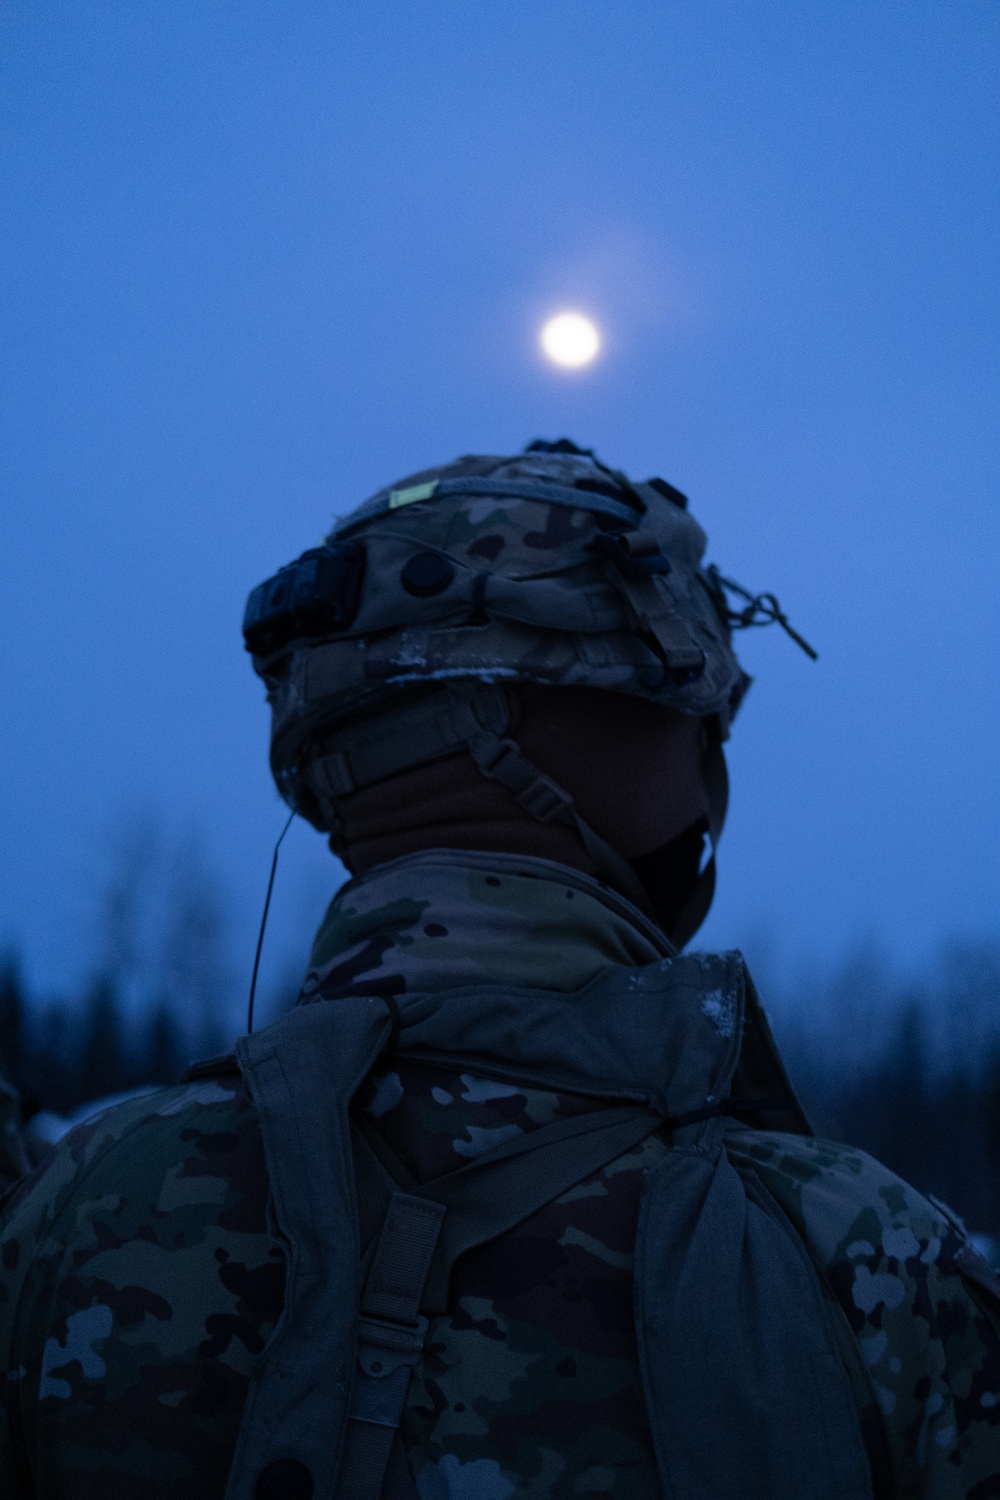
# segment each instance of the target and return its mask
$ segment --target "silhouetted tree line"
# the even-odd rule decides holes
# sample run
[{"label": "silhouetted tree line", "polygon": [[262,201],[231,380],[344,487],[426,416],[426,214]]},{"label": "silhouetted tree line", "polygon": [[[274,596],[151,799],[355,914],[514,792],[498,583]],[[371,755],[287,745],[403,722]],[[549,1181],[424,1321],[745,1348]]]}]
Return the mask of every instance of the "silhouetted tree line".
[{"label": "silhouetted tree line", "polygon": [[109,850],[102,878],[97,878],[91,927],[93,951],[91,977],[76,994],[48,1001],[27,994],[15,954],[0,959],[0,1071],[20,1090],[27,1112],[42,1110],[68,1116],[91,1100],[145,1086],[176,1082],[187,1061],[219,1051],[233,1029],[234,985],[221,883],[196,838],[166,838],[153,820],[140,816],[127,819]]},{"label": "silhouetted tree line", "polygon": [[131,1025],[126,1019],[112,979],[96,979],[80,999],[34,1006],[29,1003],[15,956],[8,955],[0,968],[0,1072],[19,1089],[28,1115],[41,1109],[68,1116],[89,1101],[143,1086],[175,1083],[187,1061],[201,1050],[163,1003]]},{"label": "silhouetted tree line", "polygon": [[1000,940],[947,945],[919,981],[902,984],[873,951],[856,953],[823,983],[803,974],[795,984],[785,984],[769,1010],[792,1077],[816,1132],[858,1146],[878,1158],[924,1193],[942,1200],[961,1215],[971,1229],[1000,1240]]},{"label": "silhouetted tree line", "polygon": [[[242,1027],[246,997],[236,973],[223,883],[196,837],[168,837],[152,818],[134,815],[122,824],[93,883],[90,978],[61,999],[28,994],[16,952],[0,953],[0,1073],[20,1091],[27,1118],[45,1112],[69,1117],[90,1102],[144,1087],[176,1083],[188,1062],[227,1050]],[[258,997],[259,1024],[294,1002],[300,971]]]}]

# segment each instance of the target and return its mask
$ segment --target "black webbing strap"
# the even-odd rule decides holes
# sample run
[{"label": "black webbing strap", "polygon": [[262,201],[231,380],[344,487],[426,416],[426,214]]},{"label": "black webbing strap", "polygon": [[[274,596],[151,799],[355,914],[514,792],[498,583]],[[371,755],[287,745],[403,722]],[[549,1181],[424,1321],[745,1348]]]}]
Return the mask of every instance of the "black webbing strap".
[{"label": "black webbing strap", "polygon": [[640,1104],[598,1109],[506,1140],[462,1167],[418,1186],[376,1129],[361,1115],[351,1120],[363,1247],[398,1181],[412,1197],[434,1202],[448,1210],[426,1281],[420,1309],[433,1315],[447,1311],[448,1285],[454,1262],[465,1252],[500,1236],[577,1183],[623,1155],[665,1123],[661,1117]]},{"label": "black webbing strap", "polygon": [[446,1210],[443,1205],[396,1191],[391,1195],[361,1299],[356,1362],[338,1489],[339,1500],[379,1500],[404,1406],[412,1370],[422,1355],[428,1321],[418,1311]]},{"label": "black webbing strap", "polygon": [[[377,1500],[384,1494],[396,1497],[412,1491],[402,1454],[393,1446],[402,1416],[411,1374],[421,1355],[427,1330],[427,1316],[446,1312],[452,1267],[460,1255],[505,1233],[583,1179],[628,1151],[660,1126],[663,1119],[643,1106],[627,1105],[566,1119],[505,1141],[459,1169],[405,1192],[394,1190],[394,1177],[409,1188],[414,1179],[363,1115],[352,1119],[352,1140],[364,1266],[370,1262],[361,1301],[356,1370],[336,1500]],[[385,1211],[377,1240],[374,1226]]]},{"label": "black webbing strap", "polygon": [[335,748],[311,762],[304,776],[330,827],[337,828],[336,799],[386,778],[466,748],[483,776],[502,783],[529,815],[541,822],[556,821],[575,829],[594,863],[598,876],[617,888],[648,916],[654,916],[646,892],[628,862],[579,815],[571,795],[532,763],[515,740],[507,737],[511,711],[501,685],[463,682],[448,684],[445,689],[394,707],[390,711],[336,731],[333,741]]},{"label": "black webbing strap", "polygon": [[416,1189],[416,1193],[449,1209],[428,1276],[422,1305],[430,1315],[447,1311],[449,1282],[454,1263],[462,1254],[504,1234],[576,1184],[624,1154],[662,1125],[662,1118],[642,1106],[626,1106],[559,1121],[502,1143],[494,1152]]},{"label": "black webbing strap", "polygon": [[467,748],[482,775],[507,787],[521,807],[539,822],[557,822],[575,829],[592,860],[599,876],[617,888],[647,915],[654,916],[647,893],[629,863],[581,817],[570,794],[535,766],[514,739],[502,738],[491,729],[482,729],[467,741]]},{"label": "black webbing strap", "polygon": [[502,686],[475,682],[458,684],[394,705],[355,724],[339,727],[331,740],[332,748],[328,754],[313,761],[308,768],[307,782],[318,799],[341,797],[408,769],[460,751],[471,738],[486,728],[502,735],[508,726],[511,712]]},{"label": "black webbing strap", "polygon": [[655,638],[667,667],[671,672],[698,673],[704,668],[705,654],[695,641],[665,581],[665,577],[670,571],[669,563],[661,555],[659,541],[653,533],[638,531],[612,537],[606,533],[598,536],[593,545],[607,562],[606,577],[626,599],[640,627]]}]

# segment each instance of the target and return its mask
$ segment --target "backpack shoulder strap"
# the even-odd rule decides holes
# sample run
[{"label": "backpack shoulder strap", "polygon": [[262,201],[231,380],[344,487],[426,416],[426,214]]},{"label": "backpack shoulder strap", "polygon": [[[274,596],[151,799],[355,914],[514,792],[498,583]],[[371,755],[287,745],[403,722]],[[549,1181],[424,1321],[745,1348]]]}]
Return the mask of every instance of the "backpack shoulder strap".
[{"label": "backpack shoulder strap", "polygon": [[422,1355],[430,1315],[446,1311],[451,1270],[460,1255],[499,1236],[644,1139],[663,1123],[660,1117],[643,1107],[630,1105],[563,1120],[506,1141],[458,1170],[404,1192],[395,1183],[410,1176],[378,1133],[354,1117],[351,1123],[363,1265],[368,1267],[360,1302],[354,1377],[337,1492],[338,1500],[377,1500],[384,1494],[406,1493],[398,1451],[389,1481],[387,1475],[413,1369]]},{"label": "backpack shoulder strap", "polygon": [[446,1210],[443,1205],[396,1191],[391,1196],[361,1297],[354,1376],[337,1494],[348,1500],[379,1500],[390,1456],[400,1422],[412,1371],[422,1355],[428,1325],[427,1318],[420,1313],[420,1302]]}]

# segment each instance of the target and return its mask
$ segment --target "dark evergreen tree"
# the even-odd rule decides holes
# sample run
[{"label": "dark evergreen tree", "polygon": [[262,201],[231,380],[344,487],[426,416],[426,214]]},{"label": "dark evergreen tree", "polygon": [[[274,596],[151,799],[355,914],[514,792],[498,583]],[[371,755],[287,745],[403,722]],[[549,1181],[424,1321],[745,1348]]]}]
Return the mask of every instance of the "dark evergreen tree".
[{"label": "dark evergreen tree", "polygon": [[141,1063],[141,1075],[137,1082],[170,1085],[176,1083],[187,1061],[183,1037],[176,1020],[167,1006],[161,1003],[154,1008],[145,1028],[145,1042]]},{"label": "dark evergreen tree", "polygon": [[77,1082],[77,1104],[120,1092],[135,1085],[135,1074],[122,1043],[122,1019],[115,989],[111,981],[102,977],[93,983],[86,998],[79,1051],[79,1064]]},{"label": "dark evergreen tree", "polygon": [[24,1064],[25,1030],[25,999],[19,962],[12,951],[0,958],[0,1072],[17,1088],[23,1091],[25,1084]]},{"label": "dark evergreen tree", "polygon": [[72,1027],[69,1023],[68,1007],[61,1003],[51,1003],[36,1011],[29,1032],[29,1049],[24,1069],[26,1104],[31,1109],[42,1109],[61,1114],[70,1113],[80,1101],[79,1058]]}]

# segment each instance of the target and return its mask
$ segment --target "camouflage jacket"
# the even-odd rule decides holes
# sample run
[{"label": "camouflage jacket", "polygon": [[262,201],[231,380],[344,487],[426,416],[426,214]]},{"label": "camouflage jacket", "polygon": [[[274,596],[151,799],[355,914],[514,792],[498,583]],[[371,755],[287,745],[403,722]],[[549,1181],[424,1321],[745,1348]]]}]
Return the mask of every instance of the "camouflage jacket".
[{"label": "camouflage jacket", "polygon": [[[76,1129],[5,1205],[0,1231],[0,1354],[5,1382],[0,1431],[0,1495],[40,1497],[208,1497],[224,1493],[250,1380],[281,1317],[285,1294],[285,1246],[272,1218],[258,1115],[238,1072],[224,1073],[124,1105]],[[642,1180],[669,1149],[666,1129],[457,1266],[447,1315],[437,1319],[408,1399],[402,1436],[421,1499],[657,1495],[661,1493],[637,1357],[630,1277]],[[843,1331],[842,1356],[865,1435],[876,1496],[1000,1496],[1000,1349],[996,1284],[951,1218],[861,1153],[806,1136],[732,1126],[725,1140],[730,1159],[762,1185],[798,1233]],[[529,859],[499,873],[495,857],[426,855],[385,866],[339,892],[316,941],[302,1001],[457,990],[485,979],[575,995],[608,971],[651,971],[669,959],[662,938],[628,904],[576,873]],[[381,1061],[363,1086],[360,1105],[418,1179],[433,1178],[506,1136],[595,1107],[585,1095],[394,1055]],[[705,1013],[724,1035],[728,1015],[706,1003]]]}]

